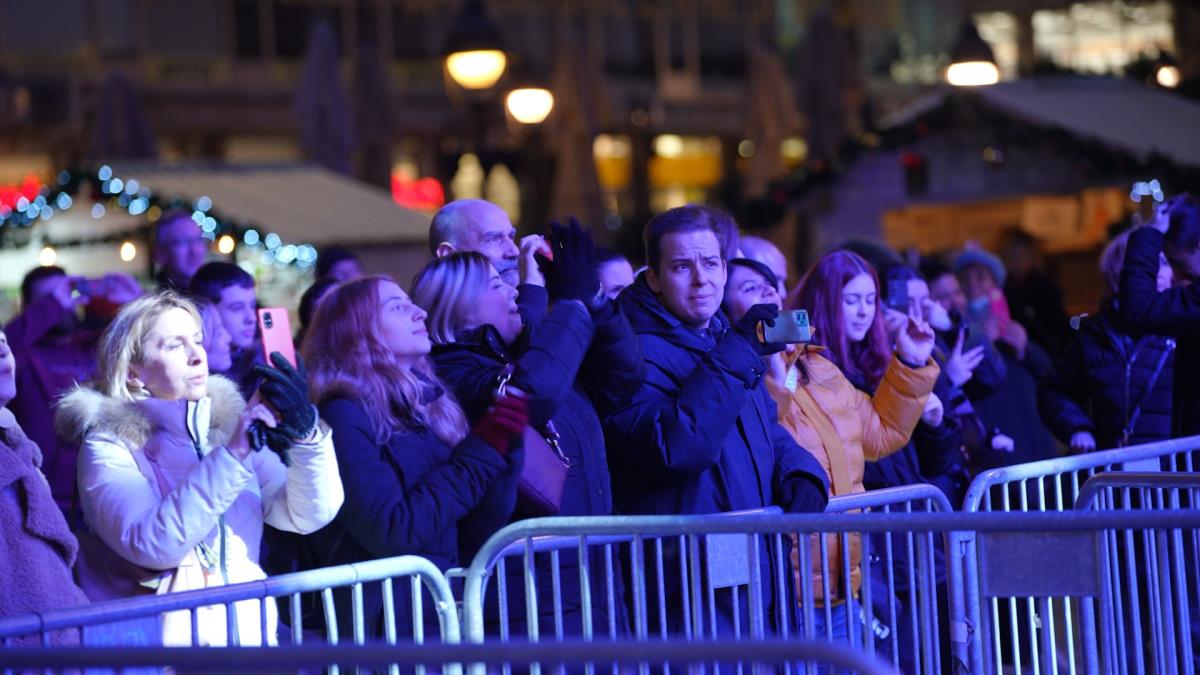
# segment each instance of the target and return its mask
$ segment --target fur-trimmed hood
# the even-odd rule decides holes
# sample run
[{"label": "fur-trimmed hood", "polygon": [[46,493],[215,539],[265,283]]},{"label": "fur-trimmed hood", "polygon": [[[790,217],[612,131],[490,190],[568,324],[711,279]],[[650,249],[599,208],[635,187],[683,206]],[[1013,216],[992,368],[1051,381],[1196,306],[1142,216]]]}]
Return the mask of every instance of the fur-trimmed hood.
[{"label": "fur-trimmed hood", "polygon": [[[75,443],[81,443],[84,437],[93,432],[108,433],[121,439],[133,447],[142,447],[149,441],[160,421],[156,419],[162,407],[184,406],[184,402],[171,402],[148,399],[124,401],[110,397],[86,386],[76,386],[56,403],[55,425],[58,435]],[[246,404],[234,382],[222,376],[211,373],[208,380],[208,397],[195,405],[209,407],[207,440],[210,447],[222,446],[229,442]]]}]

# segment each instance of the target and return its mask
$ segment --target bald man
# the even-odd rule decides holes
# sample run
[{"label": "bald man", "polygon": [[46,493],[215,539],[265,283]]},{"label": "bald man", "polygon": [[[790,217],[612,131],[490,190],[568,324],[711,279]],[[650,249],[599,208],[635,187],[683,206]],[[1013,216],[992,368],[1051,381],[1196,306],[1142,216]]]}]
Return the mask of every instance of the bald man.
[{"label": "bald man", "polygon": [[524,252],[532,263],[532,254],[543,242],[541,235],[529,235],[517,243],[516,230],[505,211],[495,204],[479,199],[461,199],[445,204],[434,216],[431,223],[429,242],[432,255],[441,257],[460,251],[473,251],[483,254],[490,260],[505,282],[515,287],[522,284],[544,285],[534,263],[521,270],[520,260]]},{"label": "bald man", "polygon": [[518,303],[525,325],[530,326],[539,322],[548,305],[544,279],[534,259],[534,253],[545,245],[542,235],[529,235],[516,242],[516,229],[503,209],[488,201],[477,199],[460,199],[448,203],[436,212],[431,222],[429,240],[431,253],[438,258],[457,252],[474,251],[487,257],[505,282],[518,289]]},{"label": "bald man", "polygon": [[787,293],[786,284],[786,279],[788,275],[788,262],[781,250],[771,242],[763,238],[755,236],[741,236],[739,244],[744,257],[763,263],[771,270],[777,280],[778,290],[781,297],[786,297]]}]

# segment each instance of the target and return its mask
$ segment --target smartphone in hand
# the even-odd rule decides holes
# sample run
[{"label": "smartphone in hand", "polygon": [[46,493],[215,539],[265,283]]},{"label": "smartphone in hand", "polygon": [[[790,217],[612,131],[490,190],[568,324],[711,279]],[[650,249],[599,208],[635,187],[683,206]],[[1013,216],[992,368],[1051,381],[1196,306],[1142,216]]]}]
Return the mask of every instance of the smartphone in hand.
[{"label": "smartphone in hand", "polygon": [[290,322],[287,310],[281,307],[269,307],[257,309],[259,326],[262,339],[263,355],[267,364],[271,364],[270,354],[279,351],[293,366],[297,364],[292,332],[290,326]]},{"label": "smartphone in hand", "polygon": [[760,324],[761,338],[764,343],[809,343],[812,339],[812,332],[808,314],[805,309],[782,311],[776,318],[773,325]]},{"label": "smartphone in hand", "polygon": [[888,283],[888,295],[886,301],[886,306],[891,309],[906,314],[910,313],[911,303],[908,291],[908,280],[890,280]]}]

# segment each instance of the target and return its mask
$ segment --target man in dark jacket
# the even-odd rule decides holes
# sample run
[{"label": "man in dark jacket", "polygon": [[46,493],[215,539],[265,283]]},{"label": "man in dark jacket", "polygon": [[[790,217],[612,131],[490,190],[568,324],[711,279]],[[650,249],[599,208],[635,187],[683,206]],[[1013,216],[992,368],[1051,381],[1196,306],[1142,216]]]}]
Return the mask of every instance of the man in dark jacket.
[{"label": "man in dark jacket", "polygon": [[[1191,195],[1184,195],[1159,205],[1144,227],[1138,227],[1130,235],[1121,276],[1120,311],[1127,324],[1142,331],[1176,338],[1178,342],[1174,374],[1174,405],[1175,435],[1191,435],[1200,433],[1200,343],[1196,342],[1200,331],[1200,264],[1200,205]],[[1165,253],[1177,276],[1191,283],[1156,292],[1160,256]]]},{"label": "man in dark jacket", "polygon": [[[712,211],[706,207],[686,206],[660,213],[646,225],[645,237],[648,267],[618,299],[641,344],[647,371],[645,382],[633,396],[607,414],[604,427],[617,509],[624,514],[707,514],[779,505],[789,512],[822,512],[828,499],[828,479],[818,462],[778,423],[776,407],[762,381],[766,366],[762,356],[782,350],[783,344],[764,343],[755,335],[760,322],[772,320],[779,310],[772,305],[756,305],[733,327],[720,311],[727,271]],[[678,603],[668,601],[670,629],[681,630],[683,615]],[[733,609],[718,602],[718,622],[723,633],[732,623]],[[764,566],[765,587],[772,587],[769,565]]]},{"label": "man in dark jacket", "polygon": [[[95,347],[101,328],[102,315],[141,294],[141,288],[131,276],[114,273],[98,280],[71,277],[60,267],[38,267],[26,275],[21,286],[22,310],[4,327],[17,360],[18,393],[9,406],[24,431],[40,448],[43,456],[42,469],[49,483],[55,500],[73,526],[82,523],[76,487],[76,461],[79,446],[57,436],[53,423],[53,404],[72,387],[91,378],[95,372]],[[93,308],[91,322],[80,321],[77,309],[81,304]]]}]

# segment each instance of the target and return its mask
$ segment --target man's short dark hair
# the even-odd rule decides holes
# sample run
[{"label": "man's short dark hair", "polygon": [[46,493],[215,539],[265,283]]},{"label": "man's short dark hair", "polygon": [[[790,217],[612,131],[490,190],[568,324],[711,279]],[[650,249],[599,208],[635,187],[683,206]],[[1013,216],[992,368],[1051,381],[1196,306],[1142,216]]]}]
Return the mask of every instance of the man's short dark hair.
[{"label": "man's short dark hair", "polygon": [[223,290],[232,286],[237,286],[253,289],[255,285],[253,277],[235,264],[224,262],[209,262],[200,267],[189,283],[187,290],[187,294],[206,298],[214,303],[220,303]]},{"label": "man's short dark hair", "polygon": [[1200,203],[1191,194],[1183,193],[1175,198],[1170,207],[1168,229],[1165,236],[1165,240],[1168,246],[1184,251],[1192,251],[1200,247]]},{"label": "man's short dark hair", "polygon": [[954,275],[953,269],[937,258],[933,257],[924,257],[920,263],[920,271],[925,280],[931,283],[946,275]]},{"label": "man's short dark hair", "polygon": [[65,270],[57,266],[39,266],[27,273],[23,279],[21,284],[20,291],[22,307],[28,307],[34,286],[42,280],[61,275],[66,275]]},{"label": "man's short dark hair", "polygon": [[620,261],[629,262],[628,258],[619,252],[605,247],[597,247],[596,252],[596,262],[599,267],[609,263]]},{"label": "man's short dark hair", "polygon": [[687,205],[670,209],[659,214],[650,219],[645,228],[643,237],[645,246],[646,264],[653,269],[658,270],[661,262],[661,242],[663,237],[672,234],[702,231],[711,231],[717,238],[723,260],[728,260],[730,256],[727,249],[730,244],[728,237],[731,230],[736,237],[737,228],[731,216],[726,212],[716,208],[702,205]]},{"label": "man's short dark hair", "polygon": [[193,221],[192,212],[182,209],[172,209],[162,214],[155,223],[153,229],[153,241],[156,246],[161,239],[161,232],[162,228],[177,221],[186,220],[193,223],[198,229],[200,226]]}]

